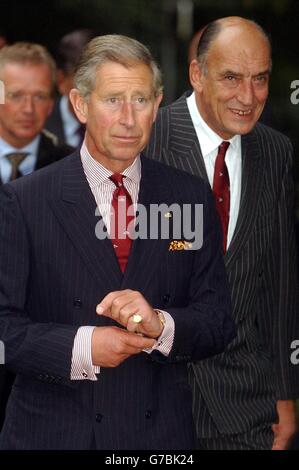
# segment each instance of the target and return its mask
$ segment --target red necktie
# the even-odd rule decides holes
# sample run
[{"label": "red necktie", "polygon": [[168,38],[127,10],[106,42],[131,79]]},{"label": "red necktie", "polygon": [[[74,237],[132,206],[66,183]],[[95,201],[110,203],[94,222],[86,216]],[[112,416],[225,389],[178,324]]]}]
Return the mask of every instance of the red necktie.
[{"label": "red necktie", "polygon": [[117,173],[110,176],[111,181],[115,184],[116,188],[114,191],[112,199],[112,207],[113,209],[111,218],[110,235],[122,272],[124,272],[129,256],[132,243],[132,239],[129,237],[128,228],[129,223],[134,219],[134,215],[128,215],[128,209],[132,204],[132,200],[130,195],[123,184],[124,175]]},{"label": "red necktie", "polygon": [[224,253],[226,252],[227,242],[227,236],[229,220],[230,202],[230,189],[229,176],[227,168],[225,161],[225,155],[230,143],[225,141],[219,146],[218,154],[216,158],[214,174],[213,185],[213,192],[214,194],[216,207],[219,214],[222,226],[223,234],[223,247]]}]

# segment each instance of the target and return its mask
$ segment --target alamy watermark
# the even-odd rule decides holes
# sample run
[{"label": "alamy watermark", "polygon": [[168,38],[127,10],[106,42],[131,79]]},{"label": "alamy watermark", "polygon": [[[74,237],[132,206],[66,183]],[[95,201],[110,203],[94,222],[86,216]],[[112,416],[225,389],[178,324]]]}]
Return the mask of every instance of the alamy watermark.
[{"label": "alamy watermark", "polygon": [[[116,239],[114,238],[123,239],[128,237],[134,240],[138,238],[143,240],[147,239],[154,240],[158,239],[184,241],[189,242],[184,245],[184,249],[197,250],[201,248],[203,243],[203,204],[183,204],[182,206],[176,203],[170,205],[164,204],[152,204],[147,207],[141,204],[136,205],[132,205],[127,208],[125,198],[118,198],[118,216],[116,221],[114,210],[110,205],[102,206],[96,209],[95,216],[103,216],[96,225],[95,230],[96,237],[101,240],[108,238]],[[126,228],[127,216],[130,221]],[[105,224],[104,219],[109,223],[107,228]]]},{"label": "alamy watermark", "polygon": [[294,349],[295,350],[291,353],[290,360],[293,365],[298,365],[299,363],[299,339],[297,340],[293,340],[290,347],[292,349]]},{"label": "alamy watermark", "polygon": [[5,363],[5,347],[4,342],[0,340],[0,365],[4,365]]},{"label": "alamy watermark", "polygon": [[299,80],[293,80],[291,83],[290,88],[295,90],[291,93],[290,98],[291,103],[295,105],[299,104]]}]

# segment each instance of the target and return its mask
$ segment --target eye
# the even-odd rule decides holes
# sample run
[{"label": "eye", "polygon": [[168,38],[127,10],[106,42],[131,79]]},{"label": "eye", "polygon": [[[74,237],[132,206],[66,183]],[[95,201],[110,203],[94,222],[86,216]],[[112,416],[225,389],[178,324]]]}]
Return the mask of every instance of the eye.
[{"label": "eye", "polygon": [[226,75],[225,78],[226,80],[231,81],[235,81],[236,79],[236,77],[232,75]]},{"label": "eye", "polygon": [[114,104],[118,102],[118,98],[115,97],[111,97],[107,99],[108,102]]},{"label": "eye", "polygon": [[260,76],[255,77],[255,81],[261,83],[266,83],[268,80],[268,76],[264,75],[260,75]]}]

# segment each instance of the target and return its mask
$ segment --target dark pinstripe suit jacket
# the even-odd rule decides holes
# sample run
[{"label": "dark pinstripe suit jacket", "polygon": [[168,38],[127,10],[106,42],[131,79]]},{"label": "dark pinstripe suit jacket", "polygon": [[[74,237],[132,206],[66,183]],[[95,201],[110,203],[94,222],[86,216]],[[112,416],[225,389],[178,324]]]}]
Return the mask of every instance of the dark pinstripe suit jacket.
[{"label": "dark pinstripe suit jacket", "polygon": [[54,104],[54,106],[52,112],[48,118],[45,124],[45,128],[56,135],[59,143],[65,143],[66,141],[65,133],[64,131],[63,122],[60,110],[60,99],[62,98],[57,98]]},{"label": "dark pinstripe suit jacket", "polygon": [[[95,226],[99,219],[95,214],[96,204],[85,177],[79,155],[75,153],[61,161],[29,176],[3,186],[0,193],[0,337],[6,344],[6,364],[16,372],[17,376],[8,404],[6,418],[0,440],[0,449],[88,449],[94,434],[98,449],[182,449],[192,447],[194,434],[192,415],[191,392],[187,376],[187,360],[203,358],[223,350],[234,334],[233,323],[229,316],[230,302],[224,266],[221,254],[219,229],[210,191],[207,185],[196,178],[147,159],[142,158],[142,175],[139,201],[147,207],[152,203],[204,203],[204,244],[201,250],[169,251],[169,240],[135,240],[126,270],[122,276],[110,239],[100,240],[95,237]],[[171,355],[167,359],[157,352],[150,355],[143,353],[128,359],[116,368],[102,368],[98,381],[70,382],[70,369],[73,343],[79,325],[113,325],[112,320],[101,318],[94,313],[96,305],[108,292],[126,288],[140,290],[151,304],[169,311],[175,322],[175,337]]]},{"label": "dark pinstripe suit jacket", "polygon": [[[38,170],[50,164],[59,160],[67,155],[74,150],[73,148],[66,144],[62,145],[58,145],[58,142],[55,136],[46,131],[42,131],[38,149],[37,154],[37,158],[36,165],[34,170]],[[8,396],[10,392],[12,382],[14,378],[13,374],[8,374],[1,364],[0,366],[0,430],[1,430],[4,418],[6,404]],[[0,186],[2,184],[0,175]]]},{"label": "dark pinstripe suit jacket", "polygon": [[[218,434],[242,432],[260,423],[273,421],[275,417],[275,400],[299,397],[299,368],[290,363],[290,345],[292,340],[299,338],[298,314],[296,310],[296,301],[295,245],[293,227],[293,186],[291,174],[292,149],[289,140],[283,135],[263,125],[257,124],[251,133],[242,137],[242,190],[239,216],[233,239],[225,257],[225,261],[231,290],[233,306],[233,316],[237,324],[238,334],[225,353],[192,366],[191,380],[194,398],[194,412],[199,436],[214,436]],[[188,109],[185,95],[171,105],[160,109],[148,149],[149,155],[160,161],[208,180],[200,147]]]}]

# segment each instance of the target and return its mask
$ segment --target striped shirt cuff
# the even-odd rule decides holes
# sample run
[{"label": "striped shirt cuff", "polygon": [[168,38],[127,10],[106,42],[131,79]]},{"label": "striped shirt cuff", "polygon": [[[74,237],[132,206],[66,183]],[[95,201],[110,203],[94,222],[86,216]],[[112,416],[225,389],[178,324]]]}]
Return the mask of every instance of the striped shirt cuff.
[{"label": "striped shirt cuff", "polygon": [[100,373],[100,367],[92,365],[92,356],[91,352],[92,348],[92,344],[91,340],[93,331],[95,327],[93,326],[84,326],[79,328],[75,336],[73,348],[72,352],[71,371],[70,380],[89,380],[96,381],[97,379],[96,374]]},{"label": "striped shirt cuff", "polygon": [[173,345],[175,330],[175,324],[172,316],[168,313],[162,310],[159,310],[163,313],[165,320],[165,324],[162,333],[152,348],[147,348],[143,350],[145,352],[149,354],[156,350],[165,356],[168,356],[170,353]]}]

